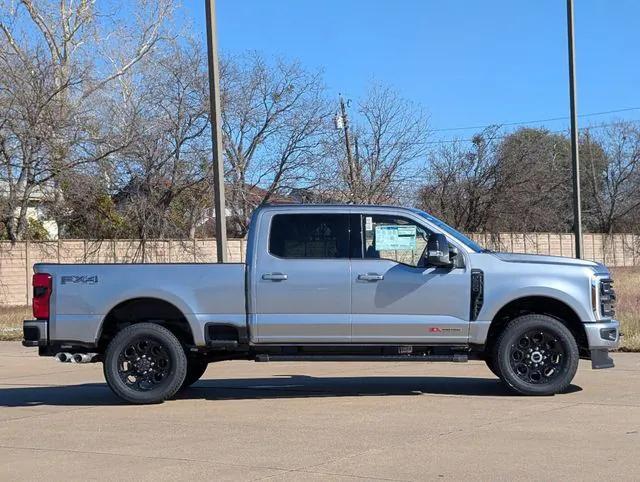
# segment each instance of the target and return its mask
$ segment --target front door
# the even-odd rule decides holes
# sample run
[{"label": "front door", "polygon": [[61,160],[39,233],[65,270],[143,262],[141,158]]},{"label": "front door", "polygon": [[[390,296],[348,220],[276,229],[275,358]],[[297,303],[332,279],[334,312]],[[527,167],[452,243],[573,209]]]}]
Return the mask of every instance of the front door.
[{"label": "front door", "polygon": [[251,320],[252,336],[255,341],[261,343],[332,343],[349,342],[351,333],[350,308],[349,213],[329,213],[290,214],[276,212],[264,216],[263,221],[269,223],[267,238],[259,241],[260,250],[251,283],[255,299]]},{"label": "front door", "polygon": [[428,228],[411,219],[397,216],[364,214],[361,223],[364,257],[352,260],[351,286],[352,290],[352,343],[466,343],[468,339],[470,302],[470,271],[464,268],[441,268],[424,266],[423,254],[430,232]]}]

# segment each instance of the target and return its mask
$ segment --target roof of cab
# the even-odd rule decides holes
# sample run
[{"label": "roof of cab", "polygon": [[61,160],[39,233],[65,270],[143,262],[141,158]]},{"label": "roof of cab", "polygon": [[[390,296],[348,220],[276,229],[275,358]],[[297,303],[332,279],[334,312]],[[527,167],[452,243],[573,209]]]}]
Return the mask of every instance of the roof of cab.
[{"label": "roof of cab", "polygon": [[416,211],[415,209],[397,205],[375,204],[358,204],[336,203],[272,203],[266,203],[259,207],[259,209],[266,208],[272,209],[285,208],[290,208],[294,207],[299,208],[365,208],[399,209]]}]

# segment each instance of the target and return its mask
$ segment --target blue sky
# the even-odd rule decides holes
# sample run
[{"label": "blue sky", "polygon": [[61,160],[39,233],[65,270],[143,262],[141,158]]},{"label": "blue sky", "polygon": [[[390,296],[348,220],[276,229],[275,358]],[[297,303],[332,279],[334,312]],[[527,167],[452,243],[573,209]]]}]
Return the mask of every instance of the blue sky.
[{"label": "blue sky", "polygon": [[[460,0],[456,1],[406,0],[326,0],[322,1],[284,0],[217,0],[219,46],[225,52],[255,51],[298,60],[311,69],[322,69],[330,92],[356,98],[375,80],[392,85],[403,95],[421,104],[430,113],[432,129],[439,129],[560,117],[568,115],[566,23],[566,4],[564,0]],[[584,114],[640,106],[640,0],[576,0],[576,34],[579,113]],[[185,3],[185,16],[190,18],[197,31],[204,31],[204,1],[190,0]],[[640,110],[581,119],[581,125],[605,123],[613,118],[640,119]],[[474,131],[436,132],[438,138],[465,137]],[[545,122],[550,129],[563,129],[568,121]]]}]

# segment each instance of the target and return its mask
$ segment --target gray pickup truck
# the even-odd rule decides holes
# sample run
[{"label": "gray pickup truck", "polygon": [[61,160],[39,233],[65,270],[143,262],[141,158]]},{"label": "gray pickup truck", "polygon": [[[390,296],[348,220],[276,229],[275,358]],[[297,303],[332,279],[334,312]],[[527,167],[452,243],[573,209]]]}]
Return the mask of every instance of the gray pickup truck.
[{"label": "gray pickup truck", "polygon": [[421,211],[397,207],[338,205],[279,205],[261,207],[253,215],[248,238],[246,264],[36,264],[33,282],[33,320],[24,321],[24,346],[37,346],[41,356],[54,356],[61,362],[103,362],[106,382],[118,396],[132,403],[159,403],[201,378],[209,362],[236,359],[266,361],[429,361],[462,362],[472,359],[484,359],[490,370],[515,392],[528,395],[550,395],[565,390],[574,377],[580,358],[590,359],[594,369],[614,367],[608,351],[619,346],[619,324],[614,318],[615,295],[609,270],[601,264],[570,258],[490,252],[433,216]]}]

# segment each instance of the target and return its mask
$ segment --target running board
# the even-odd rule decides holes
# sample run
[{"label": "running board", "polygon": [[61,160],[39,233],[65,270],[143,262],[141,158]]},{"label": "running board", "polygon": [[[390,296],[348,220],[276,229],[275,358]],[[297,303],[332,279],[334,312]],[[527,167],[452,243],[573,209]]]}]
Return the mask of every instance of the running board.
[{"label": "running board", "polygon": [[212,349],[225,350],[233,350],[237,349],[239,344],[237,340],[208,340],[207,343],[207,347]]},{"label": "running board", "polygon": [[293,361],[306,362],[313,362],[317,361],[330,362],[347,362],[351,361],[356,362],[468,362],[468,354],[438,355],[417,355],[413,356],[409,355],[381,355],[377,356],[367,355],[280,355],[260,354],[255,357],[255,362],[269,362],[284,361],[289,362]]}]

